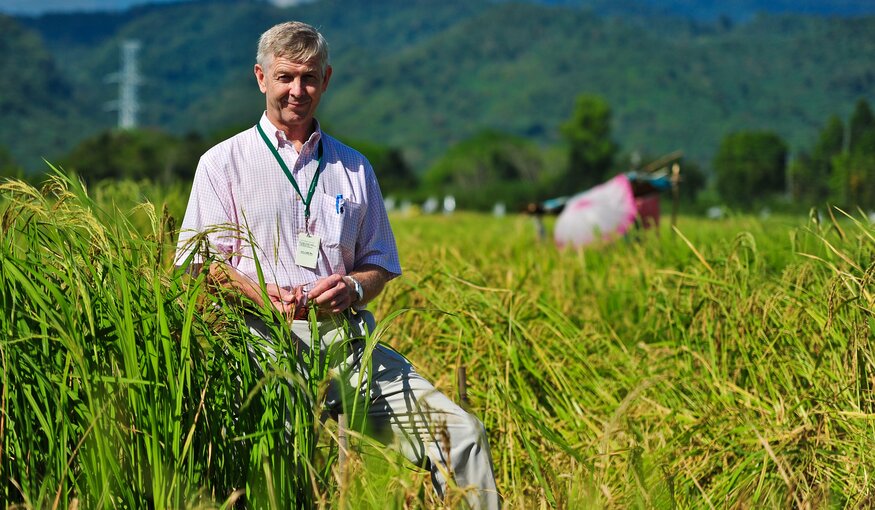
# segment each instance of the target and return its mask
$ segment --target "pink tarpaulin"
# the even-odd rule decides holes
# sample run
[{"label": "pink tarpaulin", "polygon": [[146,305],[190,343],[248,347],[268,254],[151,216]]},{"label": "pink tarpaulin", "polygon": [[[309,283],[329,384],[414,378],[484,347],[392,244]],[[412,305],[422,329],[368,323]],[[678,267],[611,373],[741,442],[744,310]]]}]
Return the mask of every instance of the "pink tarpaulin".
[{"label": "pink tarpaulin", "polygon": [[630,182],[626,175],[621,174],[608,181],[570,198],[567,202],[555,225],[554,238],[557,246],[582,246],[599,239],[608,239],[625,234],[635,221],[637,210]]}]

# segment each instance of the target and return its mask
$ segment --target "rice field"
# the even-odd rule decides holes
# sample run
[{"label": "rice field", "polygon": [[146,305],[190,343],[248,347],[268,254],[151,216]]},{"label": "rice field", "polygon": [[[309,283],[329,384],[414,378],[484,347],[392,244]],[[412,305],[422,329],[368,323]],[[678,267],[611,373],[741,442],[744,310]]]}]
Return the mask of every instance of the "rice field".
[{"label": "rice field", "polygon": [[[374,338],[398,349],[441,389],[458,399],[457,368],[466,367],[468,405],[488,428],[498,484],[506,508],[858,508],[875,506],[875,397],[875,227],[860,213],[824,210],[822,216],[760,218],[740,215],[717,221],[682,216],[677,224],[585,250],[559,250],[537,239],[530,218],[513,215],[500,218],[476,214],[392,217],[405,274],[390,284],[372,308],[381,322]],[[266,347],[248,335],[239,309],[223,303],[226,297],[171,266],[175,229],[184,209],[187,191],[126,182],[88,189],[59,175],[39,190],[13,180],[0,186],[0,496],[5,508],[460,508],[464,488],[452,491],[444,503],[435,499],[426,473],[399,460],[391,450],[372,443],[350,425],[350,449],[340,449],[336,422],[319,420],[328,372],[316,356],[295,367],[287,329],[275,324],[280,360],[264,371],[251,363]]]}]

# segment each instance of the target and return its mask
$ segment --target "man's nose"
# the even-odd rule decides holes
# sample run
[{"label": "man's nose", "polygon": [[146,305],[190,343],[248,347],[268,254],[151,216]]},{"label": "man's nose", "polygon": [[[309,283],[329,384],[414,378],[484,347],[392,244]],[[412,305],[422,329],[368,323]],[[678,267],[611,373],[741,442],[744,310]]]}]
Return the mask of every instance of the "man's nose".
[{"label": "man's nose", "polygon": [[301,78],[296,78],[290,82],[289,87],[289,94],[292,96],[299,97],[303,94],[304,89]]}]

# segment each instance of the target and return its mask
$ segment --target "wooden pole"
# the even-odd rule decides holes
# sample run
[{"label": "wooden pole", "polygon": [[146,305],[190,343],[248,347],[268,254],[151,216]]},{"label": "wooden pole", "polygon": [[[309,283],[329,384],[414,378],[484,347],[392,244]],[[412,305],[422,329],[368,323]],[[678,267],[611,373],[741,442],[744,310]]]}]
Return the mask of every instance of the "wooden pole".
[{"label": "wooden pole", "polygon": [[671,221],[671,226],[675,228],[679,206],[679,202],[680,166],[678,162],[676,162],[672,165],[671,178],[671,182],[673,202]]},{"label": "wooden pole", "polygon": [[679,150],[665,155],[653,161],[642,167],[641,172],[646,173],[651,173],[665,167],[669,164],[678,160],[683,156],[683,152]]},{"label": "wooden pole", "polygon": [[[349,443],[348,430],[348,420],[346,415],[342,413],[337,416],[338,430],[338,460],[339,488],[342,500],[345,496],[347,487],[347,468]],[[344,509],[344,506],[339,507]]]},{"label": "wooden pole", "polygon": [[460,401],[464,409],[468,409],[469,405],[467,390],[466,369],[465,365],[460,365],[457,369],[457,381]]}]

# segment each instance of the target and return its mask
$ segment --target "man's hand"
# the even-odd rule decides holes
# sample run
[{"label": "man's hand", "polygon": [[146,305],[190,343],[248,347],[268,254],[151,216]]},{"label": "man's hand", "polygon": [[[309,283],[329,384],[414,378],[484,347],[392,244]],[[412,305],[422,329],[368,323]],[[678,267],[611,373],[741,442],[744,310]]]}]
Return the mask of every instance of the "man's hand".
[{"label": "man's hand", "polygon": [[306,303],[306,297],[301,287],[290,290],[280,287],[274,283],[265,284],[264,295],[257,284],[253,281],[232,267],[219,263],[212,263],[209,269],[210,279],[213,284],[241,294],[257,306],[265,305],[264,297],[266,293],[268,303],[290,321],[294,316],[296,307],[303,307]]},{"label": "man's hand", "polygon": [[[266,284],[264,291],[267,295],[268,303],[290,321],[294,317],[296,308],[306,306],[308,300],[319,307],[319,317],[341,313],[357,302],[358,296],[353,283],[343,275],[334,274],[316,281],[310,291],[305,294],[301,286],[290,290],[280,287],[274,283]],[[212,284],[240,293],[257,306],[265,305],[264,295],[258,285],[248,277],[226,264],[214,263],[209,268],[210,280]],[[383,268],[373,265],[365,265],[350,274],[361,284],[364,294],[360,304],[365,304],[379,294],[392,275]]]},{"label": "man's hand", "polygon": [[[299,304],[299,297],[304,297],[300,287],[296,289],[297,292],[285,289],[276,285],[275,283],[265,285],[265,291],[271,305],[286,318],[290,318],[294,316],[295,309]],[[261,295],[256,303],[262,302]]]},{"label": "man's hand", "polygon": [[320,317],[340,313],[347,309],[354,304],[365,304],[379,294],[384,287],[386,282],[390,280],[392,275],[381,267],[373,265],[366,265],[357,269],[351,274],[362,286],[364,293],[361,303],[357,303],[358,296],[352,283],[342,275],[334,274],[317,281],[307,295],[310,302],[318,305]]},{"label": "man's hand", "polygon": [[350,307],[358,297],[353,288],[342,275],[334,274],[317,281],[309,292],[308,297],[311,303],[318,305],[319,313],[319,317],[323,316],[340,313]]}]

